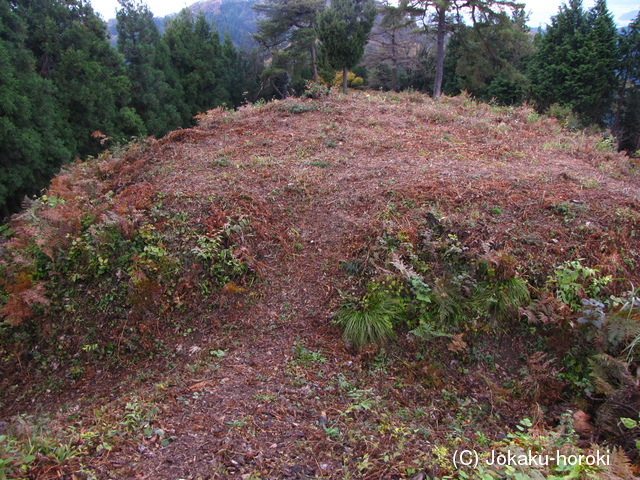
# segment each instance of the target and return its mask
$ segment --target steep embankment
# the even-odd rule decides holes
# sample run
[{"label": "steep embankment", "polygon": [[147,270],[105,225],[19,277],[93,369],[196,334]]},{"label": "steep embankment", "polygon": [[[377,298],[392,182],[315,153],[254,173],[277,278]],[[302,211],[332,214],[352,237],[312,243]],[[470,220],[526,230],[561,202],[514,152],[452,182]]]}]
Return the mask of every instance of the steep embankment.
[{"label": "steep embankment", "polygon": [[[229,112],[215,110],[202,117],[197,128],[173,132],[161,140],[140,143],[91,162],[71,167],[55,180],[49,194],[13,222],[14,235],[2,247],[3,313],[6,323],[2,354],[3,418],[19,443],[28,432],[52,444],[40,457],[22,462],[33,477],[88,470],[98,478],[275,478],[406,478],[421,471],[440,476],[454,471],[452,454],[458,448],[503,448],[510,438],[523,448],[540,440],[535,431],[504,437],[525,417],[547,431],[543,446],[575,451],[578,440],[566,442],[567,420],[561,415],[587,378],[585,349],[591,339],[578,328],[580,298],[597,294],[622,296],[638,279],[639,182],[627,158],[613,152],[608,142],[562,130],[554,119],[540,117],[527,108],[496,108],[461,97],[434,101],[420,95],[358,94],[314,100],[290,100]],[[404,311],[393,318],[398,338],[383,349],[348,350],[331,318],[349,295],[359,300],[366,291],[396,294]],[[501,305],[494,286],[515,278],[526,281],[532,301]],[[45,427],[32,418],[14,432],[15,414],[40,410],[52,417]],[[426,320],[433,321],[429,342],[406,333]],[[609,475],[626,476],[624,462],[616,457]],[[565,263],[561,272],[578,276],[564,283],[553,270]],[[52,452],[59,443],[72,452],[60,459]],[[626,346],[637,330],[628,330],[619,340]]]}]

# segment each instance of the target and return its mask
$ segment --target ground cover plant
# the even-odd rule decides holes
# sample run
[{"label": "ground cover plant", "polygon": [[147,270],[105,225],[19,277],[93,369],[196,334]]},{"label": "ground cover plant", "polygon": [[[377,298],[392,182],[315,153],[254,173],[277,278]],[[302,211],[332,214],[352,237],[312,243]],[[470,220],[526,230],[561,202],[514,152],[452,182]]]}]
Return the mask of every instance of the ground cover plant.
[{"label": "ground cover plant", "polygon": [[[335,92],[317,99],[297,99],[246,106],[235,112],[217,109],[201,116],[197,127],[170,133],[163,139],[138,142],[62,171],[46,193],[3,228],[0,249],[0,478],[370,478],[633,478],[638,461],[638,284],[639,183],[633,165],[600,137],[563,129],[554,118],[543,117],[526,108],[495,107],[463,96],[435,101],[420,94],[355,93],[345,97]],[[587,456],[609,451],[609,465],[550,464],[459,468],[456,451],[475,450],[481,458],[530,450]]]}]

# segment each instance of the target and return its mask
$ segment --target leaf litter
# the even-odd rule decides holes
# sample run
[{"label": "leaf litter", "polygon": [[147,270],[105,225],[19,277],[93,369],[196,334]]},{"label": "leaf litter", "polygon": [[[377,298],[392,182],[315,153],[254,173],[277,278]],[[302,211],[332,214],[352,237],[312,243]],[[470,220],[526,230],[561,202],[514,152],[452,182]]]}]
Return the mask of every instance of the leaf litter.
[{"label": "leaf litter", "polygon": [[[160,198],[165,216],[183,215],[195,226],[219,226],[228,218],[250,218],[253,232],[237,254],[251,259],[258,275],[252,284],[228,283],[214,295],[213,306],[189,304],[166,313],[193,323],[193,332],[185,337],[157,324],[153,333],[181,348],[114,368],[92,367],[54,392],[43,388],[37,373],[5,369],[1,419],[11,422],[16,413],[50,417],[50,426],[86,454],[73,456],[64,464],[32,469],[29,478],[170,479],[263,478],[400,479],[424,472],[434,476],[450,473],[434,445],[481,447],[488,441],[498,441],[524,417],[535,417],[540,405],[525,396],[514,397],[509,386],[530,360],[521,356],[534,339],[503,336],[486,348],[497,359],[494,371],[464,357],[468,349],[463,337],[435,339],[432,348],[441,354],[437,361],[418,360],[421,349],[409,335],[383,348],[351,352],[332,321],[343,293],[357,289],[339,265],[356,257],[372,258],[374,241],[385,231],[401,231],[417,243],[424,222],[454,231],[467,256],[509,251],[532,284],[541,282],[555,265],[578,257],[640,285],[637,271],[619,259],[623,254],[638,262],[639,182],[633,166],[624,155],[599,149],[599,138],[561,129],[555,120],[536,116],[528,107],[500,108],[476,102],[464,96],[435,101],[418,94],[357,93],[316,100],[291,99],[229,112],[219,108],[199,117],[198,127],[172,132],[162,139],[146,141],[87,164],[72,166],[60,181],[97,191],[101,202],[112,192],[111,214],[130,219],[150,218],[154,203]],[[559,397],[536,419],[543,425],[555,426],[568,406]],[[85,431],[99,431],[109,447],[89,447]],[[126,429],[111,436],[99,425],[120,424],[127,418]],[[196,276],[186,290],[197,288]],[[536,389],[536,401],[546,394]]]}]

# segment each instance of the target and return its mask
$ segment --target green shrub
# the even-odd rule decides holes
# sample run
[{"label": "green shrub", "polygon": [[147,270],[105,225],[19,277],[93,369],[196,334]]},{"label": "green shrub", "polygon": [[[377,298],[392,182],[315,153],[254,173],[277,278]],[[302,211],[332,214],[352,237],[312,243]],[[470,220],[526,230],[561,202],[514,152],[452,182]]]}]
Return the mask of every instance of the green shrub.
[{"label": "green shrub", "polygon": [[434,291],[432,296],[434,307],[429,313],[428,317],[435,322],[436,326],[445,330],[460,331],[465,321],[468,317],[468,313],[466,308],[469,302],[462,295],[459,283],[457,278],[451,278],[445,276],[435,281]]},{"label": "green shrub", "polygon": [[575,311],[579,311],[582,305],[581,298],[585,296],[595,299],[598,299],[602,293],[603,288],[612,281],[612,276],[607,276],[601,277],[598,270],[593,268],[587,267],[581,264],[582,258],[577,260],[569,261],[554,269],[554,276],[549,278],[548,283],[555,288],[557,299],[561,301],[570,307]]},{"label": "green shrub", "polygon": [[319,110],[319,106],[314,103],[307,103],[296,102],[292,103],[287,103],[282,105],[278,107],[279,110],[283,110],[289,113],[294,114],[301,114],[305,113]]},{"label": "green shrub", "polygon": [[572,130],[576,130],[580,127],[580,123],[577,117],[570,107],[562,105],[556,103],[550,106],[546,113],[550,116],[556,118],[559,124],[563,127]]}]

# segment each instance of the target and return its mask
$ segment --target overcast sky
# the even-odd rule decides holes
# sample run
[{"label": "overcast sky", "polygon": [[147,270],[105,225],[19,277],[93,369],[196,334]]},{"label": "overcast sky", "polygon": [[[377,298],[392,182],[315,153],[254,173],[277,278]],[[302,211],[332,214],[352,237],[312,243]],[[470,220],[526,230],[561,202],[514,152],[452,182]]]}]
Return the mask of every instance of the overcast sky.
[{"label": "overcast sky", "polygon": [[[560,0],[520,0],[520,3],[525,3],[527,6],[527,10],[530,14],[529,27],[535,27],[543,26],[549,23],[550,18],[558,13],[559,6],[567,2]],[[607,0],[608,9],[612,12],[614,19],[619,26],[627,26],[635,17],[640,7],[640,0]],[[584,0],[583,4],[586,10],[590,8],[595,4],[595,0]]]},{"label": "overcast sky", "polygon": [[[566,2],[562,0],[519,0],[527,5],[527,10],[530,14],[529,26],[533,27],[544,26],[549,22],[550,17],[556,14],[560,5]],[[619,26],[626,26],[634,19],[640,6],[638,0],[608,0],[608,6]],[[175,13],[189,5],[195,3],[195,0],[147,0],[147,4],[155,16],[164,16],[171,13]],[[105,20],[114,18],[118,4],[117,0],[90,0],[94,10],[100,13]],[[585,9],[593,6],[595,0],[584,0]]]}]

